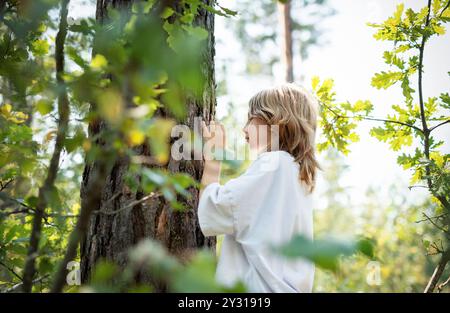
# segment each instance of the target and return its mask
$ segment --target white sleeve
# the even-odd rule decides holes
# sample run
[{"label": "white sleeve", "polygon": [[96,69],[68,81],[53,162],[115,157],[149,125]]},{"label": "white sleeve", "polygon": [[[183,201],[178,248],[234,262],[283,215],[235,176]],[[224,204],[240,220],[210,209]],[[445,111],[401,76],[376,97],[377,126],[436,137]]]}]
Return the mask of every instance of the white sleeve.
[{"label": "white sleeve", "polygon": [[[264,201],[264,194],[261,193],[262,190],[261,185],[272,185],[276,171],[261,169],[261,161],[258,161],[242,175],[229,181],[223,185],[216,182],[208,185],[203,191],[199,200],[198,213],[200,228],[205,236],[212,236],[222,234],[234,234],[238,231],[239,225],[247,223],[242,219],[249,219],[252,215],[256,215]],[[241,211],[246,211],[243,215]]]},{"label": "white sleeve", "polygon": [[213,236],[221,234],[232,234],[234,231],[234,216],[233,212],[234,208],[233,198],[227,184],[222,186],[218,182],[209,184],[205,187],[199,200],[198,213],[199,224],[202,231],[205,236]]}]

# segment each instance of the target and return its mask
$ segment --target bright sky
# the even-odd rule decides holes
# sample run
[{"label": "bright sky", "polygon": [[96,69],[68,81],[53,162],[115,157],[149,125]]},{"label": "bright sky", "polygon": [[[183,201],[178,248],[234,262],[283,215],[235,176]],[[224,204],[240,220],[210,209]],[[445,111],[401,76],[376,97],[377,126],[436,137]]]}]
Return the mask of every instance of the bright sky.
[{"label": "bright sky", "polygon": [[[371,78],[375,72],[388,69],[383,62],[382,53],[390,48],[389,44],[377,41],[372,36],[374,30],[366,25],[367,22],[381,22],[391,15],[398,3],[406,2],[406,7],[410,6],[416,9],[426,5],[426,1],[417,0],[411,1],[375,0],[368,1],[352,0],[329,0],[331,6],[336,9],[337,14],[323,22],[322,27],[326,29],[327,45],[311,48],[308,59],[303,62],[300,67],[305,77],[305,86],[310,87],[311,77],[317,75],[322,78],[334,78],[337,96],[341,100],[370,99],[376,108],[372,116],[384,118],[389,111],[392,104],[403,104],[403,99],[399,86],[386,90],[378,90],[370,86]],[[364,191],[370,186],[375,186],[382,197],[387,197],[389,185],[395,182],[404,187],[405,194],[414,202],[422,198],[424,194],[420,188],[408,190],[410,174],[401,169],[396,162],[397,154],[389,150],[386,144],[382,143],[368,135],[368,130],[378,124],[374,122],[363,122],[359,128],[360,142],[352,145],[350,155],[345,159],[350,169],[343,178],[343,184],[352,188],[352,200],[356,205],[364,199]],[[218,62],[224,59],[232,59],[233,63],[227,78],[229,95],[218,98],[218,117],[225,114],[229,101],[238,106],[235,116],[241,123],[246,119],[247,102],[250,97],[259,90],[280,82],[282,77],[282,68],[276,68],[275,77],[265,78],[256,78],[252,76],[241,75],[242,63],[240,48],[233,35],[225,26],[224,17],[216,17],[216,36],[217,40],[216,55]],[[450,79],[447,73],[450,69],[450,34],[429,41],[425,56],[424,92],[425,96],[438,96],[441,92],[449,91]],[[435,132],[436,137],[442,140],[447,139],[443,151],[450,154],[450,123]],[[221,4],[239,11],[239,1],[221,0]],[[319,180],[317,195],[321,191]],[[292,12],[293,18],[297,16],[296,12]],[[299,59],[293,66],[299,66]]]}]

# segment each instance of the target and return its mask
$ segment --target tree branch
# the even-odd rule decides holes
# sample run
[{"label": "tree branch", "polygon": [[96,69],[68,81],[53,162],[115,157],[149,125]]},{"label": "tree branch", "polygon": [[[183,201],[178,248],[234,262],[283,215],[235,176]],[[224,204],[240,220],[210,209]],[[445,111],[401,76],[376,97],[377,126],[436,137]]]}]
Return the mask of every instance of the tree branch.
[{"label": "tree branch", "polygon": [[430,132],[439,127],[445,124],[450,123],[450,119],[448,120],[447,120],[443,122],[442,122],[439,124],[434,126],[429,129]]},{"label": "tree branch", "polygon": [[447,233],[447,230],[443,228],[443,227],[439,225],[430,218],[427,214],[423,213],[423,215],[427,221],[428,221],[434,225],[434,226],[440,230],[445,233]]},{"label": "tree branch", "polygon": [[133,201],[127,205],[117,210],[111,211],[97,210],[91,213],[95,214],[114,215],[118,213],[134,207],[139,204],[148,200],[148,199],[160,197],[163,194],[159,193],[157,193],[153,192],[148,195],[138,200]]},{"label": "tree branch", "polygon": [[398,121],[391,120],[379,118],[374,117],[357,115],[355,116],[348,116],[342,115],[338,113],[326,104],[323,103],[321,104],[325,107],[337,117],[339,118],[343,118],[348,119],[357,118],[366,120],[377,121],[381,122],[398,124],[400,125],[409,127],[416,130],[421,133],[423,133],[423,130],[418,127],[411,124],[406,123]]},{"label": "tree branch", "polygon": [[[10,293],[20,288],[23,284],[23,282],[21,282],[1,292],[6,293]],[[35,279],[31,282],[34,284],[38,283],[49,277],[49,274],[47,274],[43,276]]]},{"label": "tree branch", "polygon": [[439,16],[440,17],[442,17],[442,15],[445,11],[445,10],[449,8],[450,2],[449,0],[446,5],[441,12]]},{"label": "tree branch", "polygon": [[[428,129],[425,114],[423,91],[422,81],[423,79],[423,66],[424,50],[425,46],[428,36],[424,34],[419,48],[419,52],[418,75],[418,83],[419,101],[420,113],[422,125],[423,130],[426,135],[429,131]],[[426,17],[425,26],[426,27],[428,26],[430,21],[431,5],[431,0],[428,0],[428,12]]]},{"label": "tree branch", "polygon": [[428,217],[427,215],[427,218],[420,220],[416,221],[416,223],[420,223],[425,221],[429,221],[431,219],[438,219],[443,218],[449,214],[447,213],[443,213],[445,214],[436,215],[438,216]]},{"label": "tree branch", "polygon": [[449,278],[444,282],[438,285],[438,291],[441,292],[444,287],[448,284],[450,283],[450,275]]},{"label": "tree branch", "polygon": [[[423,89],[423,69],[424,49],[429,35],[424,34],[419,49],[418,78],[419,105],[424,137],[423,143],[425,156],[428,161],[430,160],[430,133],[432,129],[428,129],[425,112]],[[450,258],[450,250],[447,250],[442,256],[440,261],[429,282],[424,292],[433,292],[436,285],[442,275],[446,265]],[[431,170],[428,163],[425,168],[426,172],[426,180],[431,193],[433,189],[433,184],[431,178]],[[450,205],[445,196],[436,195],[436,197],[447,210],[450,210]],[[427,3],[428,11],[425,23],[425,27],[429,26],[430,22],[431,6],[431,0],[428,0],[428,5]],[[434,129],[440,125],[444,123],[442,123],[432,128]],[[447,235],[448,239],[448,231],[445,231]],[[432,221],[430,221],[435,225]]]},{"label": "tree branch", "polygon": [[424,292],[427,293],[432,293],[434,290],[442,274],[445,269],[446,265],[450,259],[450,250],[447,250],[447,251],[441,254],[441,258],[435,270],[426,287]]},{"label": "tree branch", "polygon": [[9,184],[14,180],[12,179],[8,180],[6,183],[0,182],[0,191],[2,191],[7,188]]},{"label": "tree branch", "polygon": [[10,267],[4,263],[0,261],[0,265],[1,265],[7,269],[9,271],[21,281],[22,281],[22,277],[15,272],[13,268]]},{"label": "tree branch", "polygon": [[64,71],[64,46],[67,33],[67,26],[68,6],[69,0],[63,0],[61,4],[59,28],[56,38],[55,45],[56,79],[58,84],[61,89],[58,94],[58,110],[59,116],[58,129],[55,141],[55,146],[46,178],[41,188],[39,189],[38,200],[35,211],[28,252],[24,270],[23,284],[22,288],[24,292],[31,292],[33,283],[33,278],[36,272],[35,265],[35,260],[38,255],[38,248],[41,234],[42,222],[48,202],[47,195],[54,187],[54,183],[58,172],[60,158],[64,143],[68,126],[69,114],[70,110],[68,96],[63,77]]},{"label": "tree branch", "polygon": [[95,208],[98,207],[100,202],[101,202],[102,192],[106,183],[106,177],[111,168],[111,164],[113,163],[115,155],[112,155],[113,160],[100,156],[97,162],[92,165],[94,173],[89,183],[86,187],[87,193],[82,199],[80,214],[75,228],[70,235],[65,255],[63,260],[59,265],[51,288],[51,292],[56,293],[62,292],[64,286],[67,273],[67,264],[76,257],[78,246],[81,238],[85,236],[91,215]]}]

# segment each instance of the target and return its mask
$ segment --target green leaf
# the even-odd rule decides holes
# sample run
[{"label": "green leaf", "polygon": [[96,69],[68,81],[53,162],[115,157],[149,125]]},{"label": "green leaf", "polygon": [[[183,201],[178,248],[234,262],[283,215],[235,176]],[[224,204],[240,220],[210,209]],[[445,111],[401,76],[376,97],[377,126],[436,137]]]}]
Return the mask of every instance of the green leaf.
[{"label": "green leaf", "polygon": [[4,243],[8,243],[13,240],[19,231],[21,227],[20,225],[13,225],[5,235],[4,239]]},{"label": "green leaf", "polygon": [[363,239],[359,239],[356,244],[356,250],[360,252],[364,255],[370,258],[372,258],[375,256],[374,251],[375,243],[372,239],[366,238],[361,238]]},{"label": "green leaf", "polygon": [[442,102],[441,106],[447,109],[450,109],[450,95],[447,93],[442,93],[440,96],[440,98]]},{"label": "green leaf", "polygon": [[176,12],[170,7],[165,7],[163,11],[160,16],[162,19],[166,19],[173,15]]},{"label": "green leaf", "polygon": [[215,270],[215,257],[210,253],[205,251],[201,251],[194,256],[194,257],[188,265],[177,273],[171,286],[174,292],[219,292],[223,290],[217,283],[214,278]]},{"label": "green leaf", "polygon": [[372,111],[373,107],[373,106],[371,102],[367,100],[363,101],[364,100],[359,100],[357,101],[356,101],[352,108],[354,112],[358,112],[365,111],[366,115],[367,114]]},{"label": "green leaf", "polygon": [[380,88],[386,89],[391,86],[397,82],[401,79],[402,79],[403,74],[400,72],[387,72],[381,71],[383,72],[375,74],[372,80],[372,86],[376,87],[378,89],[382,89]]},{"label": "green leaf", "polygon": [[106,59],[103,55],[99,54],[96,54],[94,58],[92,60],[90,66],[91,64],[91,68],[96,69],[101,69],[105,67],[106,67],[107,63],[108,63]]},{"label": "green leaf", "polygon": [[389,138],[389,135],[385,129],[381,127],[375,127],[370,130],[370,132],[371,136],[375,137],[381,141],[385,141],[384,142]]},{"label": "green leaf", "polygon": [[189,24],[193,22],[194,18],[195,17],[193,13],[187,13],[180,17],[180,21],[184,23]]},{"label": "green leaf", "polygon": [[71,153],[83,144],[85,138],[86,138],[83,132],[81,131],[74,134],[76,135],[70,138],[66,138],[64,141],[64,145],[68,153]]},{"label": "green leaf", "polygon": [[430,97],[426,103],[425,101],[425,116],[428,118],[432,116],[437,110],[437,98],[435,97]]},{"label": "green leaf", "polygon": [[405,75],[402,80],[401,86],[402,88],[403,94],[407,101],[412,101],[412,93],[416,92],[415,91],[414,89],[410,87],[410,83],[409,78],[407,75]]},{"label": "green leaf", "polygon": [[163,185],[166,183],[167,179],[167,177],[158,171],[153,170],[146,168],[144,168],[142,174],[151,182],[159,186]]},{"label": "green leaf", "polygon": [[394,18],[395,22],[399,23],[401,20],[402,14],[404,10],[404,4],[402,3],[400,4],[398,4],[396,10],[394,14]]},{"label": "green leaf", "polygon": [[51,112],[53,109],[53,104],[51,100],[47,99],[41,99],[36,102],[36,109],[42,116],[47,114]]},{"label": "green leaf", "polygon": [[202,27],[198,26],[189,26],[183,25],[183,27],[186,31],[197,39],[199,40],[203,40],[207,38],[209,33],[208,32],[207,30]]},{"label": "green leaf", "polygon": [[432,24],[434,25],[432,27],[434,32],[439,35],[444,35],[446,31],[444,27],[436,24]]},{"label": "green leaf", "polygon": [[74,62],[82,68],[84,68],[86,67],[86,63],[84,59],[79,55],[79,53],[74,47],[70,46],[66,48],[67,54]]},{"label": "green leaf", "polygon": [[50,47],[49,43],[45,40],[41,39],[38,39],[32,43],[32,50],[34,55],[37,56],[42,56],[46,55],[49,51],[49,47]]},{"label": "green leaf", "polygon": [[338,261],[341,256],[348,256],[360,252],[370,257],[373,257],[373,245],[371,241],[367,239],[356,241],[352,240],[322,239],[317,239],[313,241],[301,235],[297,235],[289,242],[279,247],[274,247],[274,250],[281,254],[290,258],[296,258],[300,257],[306,259],[315,263],[316,265],[325,269],[336,270],[338,266]]},{"label": "green leaf", "polygon": [[[227,8],[220,5],[218,5],[222,11],[223,10],[228,16],[233,16],[237,15],[238,12]],[[284,0],[280,0],[282,1]]]},{"label": "green leaf", "polygon": [[165,164],[169,159],[170,145],[169,147],[170,135],[171,131],[175,121],[161,118],[156,118],[150,126],[147,131],[149,138],[148,140],[153,154],[155,157],[157,162],[161,164]]},{"label": "green leaf", "polygon": [[312,89],[315,90],[316,90],[318,85],[320,82],[320,78],[318,76],[314,76],[312,79],[311,86],[312,84]]},{"label": "green leaf", "polygon": [[388,64],[397,66],[400,69],[404,69],[404,64],[405,62],[398,57],[394,52],[386,51],[385,51],[383,55],[383,59],[384,58],[386,63]]}]

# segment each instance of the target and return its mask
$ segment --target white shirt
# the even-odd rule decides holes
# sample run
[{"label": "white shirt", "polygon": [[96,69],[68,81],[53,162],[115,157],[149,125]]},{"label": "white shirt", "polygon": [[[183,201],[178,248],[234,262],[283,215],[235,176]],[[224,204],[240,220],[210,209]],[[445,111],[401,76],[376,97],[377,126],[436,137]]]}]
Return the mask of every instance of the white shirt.
[{"label": "white shirt", "polygon": [[313,235],[312,195],[307,193],[305,187],[298,181],[299,167],[292,155],[284,151],[261,152],[256,159],[242,175],[234,179],[229,180],[226,184],[212,183],[206,186],[199,201],[198,212],[200,228],[205,236],[225,234],[216,271],[216,280],[229,287],[239,280],[245,284],[249,292],[311,292],[314,278],[314,265],[306,260],[299,259],[293,260],[279,255],[269,250],[269,245],[278,245],[289,241],[297,233],[312,239]]}]

